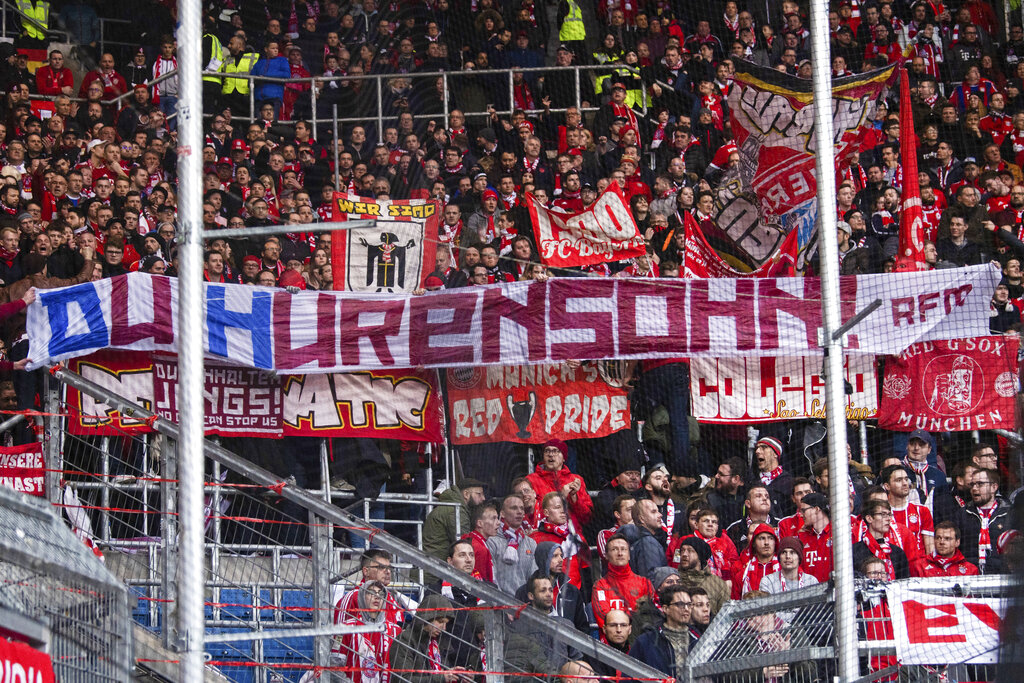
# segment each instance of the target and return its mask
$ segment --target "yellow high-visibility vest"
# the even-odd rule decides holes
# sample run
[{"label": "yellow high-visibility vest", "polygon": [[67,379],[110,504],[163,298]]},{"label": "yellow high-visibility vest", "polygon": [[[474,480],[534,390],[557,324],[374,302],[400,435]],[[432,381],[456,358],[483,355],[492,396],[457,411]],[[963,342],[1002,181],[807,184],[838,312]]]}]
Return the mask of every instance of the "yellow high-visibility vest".
[{"label": "yellow high-visibility vest", "polygon": [[[230,56],[226,59],[222,69],[225,74],[229,74],[240,73],[249,74],[259,58],[257,54],[249,52],[242,55],[240,59]],[[228,94],[237,93],[243,95],[249,94],[250,90],[250,80],[241,78],[233,78],[225,75],[222,88],[222,94]]]},{"label": "yellow high-visibility vest", "polygon": [[[204,67],[204,71],[220,71],[224,63],[223,54],[223,47],[216,35],[209,33],[203,35],[204,41],[208,35],[212,42],[211,58]],[[204,75],[202,80],[208,82],[220,84],[222,80],[220,76]]]},{"label": "yellow high-visibility vest", "polygon": [[564,19],[559,31],[559,39],[564,42],[569,41],[581,41],[585,40],[586,34],[586,30],[580,6],[575,0],[567,0],[570,9],[568,14]]},{"label": "yellow high-visibility vest", "polygon": [[[50,3],[44,0],[40,0],[36,4],[31,0],[17,0],[16,5],[18,9],[26,16],[21,18],[21,22],[23,29],[23,34],[32,39],[41,40],[46,39],[46,30],[48,26]],[[27,18],[31,18],[35,23]]]}]

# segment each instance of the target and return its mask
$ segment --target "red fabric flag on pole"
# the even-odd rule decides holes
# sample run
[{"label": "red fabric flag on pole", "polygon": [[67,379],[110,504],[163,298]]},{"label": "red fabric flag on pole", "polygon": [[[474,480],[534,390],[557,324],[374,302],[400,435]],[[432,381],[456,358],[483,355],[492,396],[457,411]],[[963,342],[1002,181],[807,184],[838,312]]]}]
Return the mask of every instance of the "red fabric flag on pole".
[{"label": "red fabric flag on pole", "polygon": [[907,68],[903,65],[900,69],[900,147],[903,169],[902,208],[900,220],[899,247],[898,270],[927,270],[924,251],[924,226],[923,213],[918,176],[917,151],[918,140],[915,132]]}]

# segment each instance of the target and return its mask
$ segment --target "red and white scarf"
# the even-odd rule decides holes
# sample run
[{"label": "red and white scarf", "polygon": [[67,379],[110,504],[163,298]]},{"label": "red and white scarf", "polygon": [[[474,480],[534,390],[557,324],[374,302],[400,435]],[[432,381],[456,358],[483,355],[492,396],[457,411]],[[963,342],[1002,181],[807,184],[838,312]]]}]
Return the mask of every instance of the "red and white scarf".
[{"label": "red and white scarf", "polygon": [[991,537],[989,529],[992,515],[997,506],[997,502],[993,501],[991,505],[985,508],[979,507],[978,510],[981,526],[979,537],[979,563],[983,568],[988,553],[992,547]]},{"label": "red and white scarf", "polygon": [[432,671],[443,671],[442,660],[437,638],[431,638],[428,646],[428,650],[427,654],[430,665]]},{"label": "red and white scarf", "polygon": [[515,529],[511,528],[503,518],[499,523],[499,531],[507,539],[507,545],[502,558],[503,562],[510,565],[516,563],[518,559],[518,550],[520,542],[525,538],[525,532],[522,527]]},{"label": "red and white scarf", "polygon": [[[802,568],[798,567],[797,572],[797,576],[795,584],[795,588],[799,588],[805,574]],[[780,577],[781,591],[785,592],[789,589],[787,585],[787,580],[784,574],[780,570]]]},{"label": "red and white scarf", "polygon": [[895,580],[896,577],[893,563],[891,559],[891,546],[888,539],[884,537],[880,540],[874,538],[874,536],[869,532],[864,535],[863,540],[872,554],[877,558],[881,560],[885,565],[888,580]]},{"label": "red and white scarf", "polygon": [[769,575],[780,571],[780,566],[777,558],[774,555],[769,562],[765,563],[760,562],[755,556],[751,559],[744,568],[741,581],[741,595],[745,595],[749,591],[758,589],[762,580]]},{"label": "red and white scarf", "polygon": [[676,513],[674,501],[670,498],[666,502],[665,513],[663,517],[663,523],[662,528],[668,536],[671,536],[674,526],[675,515]]},{"label": "red and white scarf", "polygon": [[761,472],[760,477],[761,483],[767,486],[775,479],[783,473],[783,470],[781,466],[777,466],[776,468],[768,472]]}]

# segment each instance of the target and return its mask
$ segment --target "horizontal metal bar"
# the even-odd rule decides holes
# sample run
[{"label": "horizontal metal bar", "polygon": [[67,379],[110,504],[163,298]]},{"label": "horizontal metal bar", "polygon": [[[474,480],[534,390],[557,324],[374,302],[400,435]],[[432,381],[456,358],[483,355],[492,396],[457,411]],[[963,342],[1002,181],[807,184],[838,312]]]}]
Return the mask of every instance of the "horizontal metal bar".
[{"label": "horizontal metal bar", "polygon": [[[523,603],[494,586],[478,580],[425,553],[414,546],[377,528],[371,527],[363,520],[295,486],[285,483],[281,491],[281,497],[334,524],[347,527],[350,532],[399,557],[413,561],[426,572],[445,579],[455,587],[479,598],[491,606],[516,614],[518,619],[525,619],[530,625],[579,651],[584,656],[589,656],[613,667],[627,677],[658,680],[665,679],[662,672],[574,629],[565,629],[538,610],[521,608]],[[153,419],[153,429],[180,442],[181,433],[178,425],[127,399],[57,364],[51,370],[55,378],[93,397],[122,412],[145,419]],[[212,460],[262,486],[280,486],[280,477],[208,440],[204,442],[204,453]]]},{"label": "horizontal metal bar", "polygon": [[796,648],[774,652],[768,652],[753,654],[743,658],[733,658],[700,664],[692,668],[692,677],[714,676],[757,668],[759,672],[762,667],[786,664],[793,664],[804,661],[817,661],[835,658],[834,647],[811,647],[809,648]]},{"label": "horizontal metal bar", "polygon": [[446,76],[457,80],[460,76],[471,77],[482,75],[507,75],[510,71],[518,73],[547,73],[563,71],[603,71],[614,72],[624,69],[635,75],[639,75],[639,69],[624,64],[606,65],[582,65],[531,67],[504,69],[483,69],[479,70],[419,72],[407,74],[371,74],[316,76],[297,78],[283,78],[262,76],[249,73],[228,73],[216,71],[204,71],[202,75],[285,83],[306,83],[348,80],[371,80],[414,79]]},{"label": "horizontal metal bar", "polygon": [[15,426],[20,422],[27,419],[24,414],[18,414],[11,417],[0,424],[0,432],[5,431]]},{"label": "horizontal metal bar", "polygon": [[[304,225],[274,225],[239,228],[231,228],[202,231],[201,239],[211,239],[241,237],[249,237],[282,234],[299,231],[320,233],[332,231],[369,228],[376,224],[376,220],[351,220],[353,221],[315,223]],[[310,226],[315,226],[314,230],[304,230]]]},{"label": "horizontal metal bar", "polygon": [[[383,631],[383,624],[375,626],[353,626],[342,624],[338,624],[319,628],[304,628],[228,633],[207,633],[204,637],[204,642],[232,642],[274,639],[287,639],[292,638],[379,632]],[[256,621],[244,624],[250,626],[260,623]]]}]

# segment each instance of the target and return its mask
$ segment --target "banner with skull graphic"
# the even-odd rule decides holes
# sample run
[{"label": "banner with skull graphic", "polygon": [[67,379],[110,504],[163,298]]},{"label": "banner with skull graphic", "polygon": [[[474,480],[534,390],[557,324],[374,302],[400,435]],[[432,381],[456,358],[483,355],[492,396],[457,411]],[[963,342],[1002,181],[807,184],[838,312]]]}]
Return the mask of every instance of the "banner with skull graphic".
[{"label": "banner with skull graphic", "polygon": [[931,431],[968,431],[986,429],[1015,429],[1015,399],[1019,389],[1018,338],[1002,336],[987,336],[954,340],[915,343],[897,357],[889,359],[885,368],[878,418],[880,427],[901,431],[920,429]]},{"label": "banner with skull graphic", "polygon": [[340,291],[407,293],[422,287],[427,276],[435,270],[435,259],[440,214],[438,202],[431,200],[377,200],[344,193],[334,193],[332,205],[334,221],[376,220],[372,227],[334,231],[332,235],[331,259],[334,289]]}]

